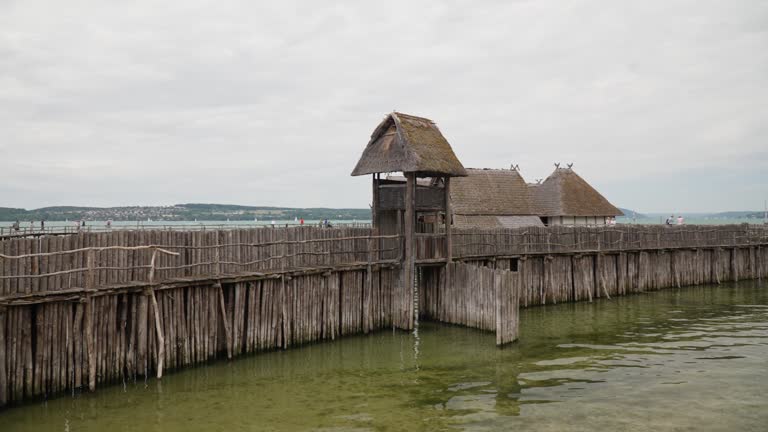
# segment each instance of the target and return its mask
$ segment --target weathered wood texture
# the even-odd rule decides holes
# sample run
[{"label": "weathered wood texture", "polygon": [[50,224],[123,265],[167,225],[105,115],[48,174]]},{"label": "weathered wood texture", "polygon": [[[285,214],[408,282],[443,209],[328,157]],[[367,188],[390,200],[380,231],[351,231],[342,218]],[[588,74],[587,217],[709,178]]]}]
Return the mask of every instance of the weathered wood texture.
[{"label": "weathered wood texture", "polygon": [[739,225],[705,226],[699,225],[668,226],[662,225],[628,225],[605,227],[577,227],[563,226],[481,230],[475,229],[455,229],[453,233],[453,256],[466,258],[479,257],[494,257],[516,255],[607,251],[654,250],[661,249],[742,246],[768,244],[768,227],[743,224]]},{"label": "weathered wood texture", "polygon": [[[402,239],[399,235],[373,236],[370,228],[304,228],[206,231],[121,231],[0,241],[0,404],[144,376],[221,357],[278,348],[386,327],[412,328],[414,292],[401,280]],[[701,283],[768,277],[768,243],[764,228],[747,226],[691,227],[553,228],[454,232],[454,258],[499,270],[516,270],[514,286],[522,307],[581,300]],[[510,322],[498,321],[495,274],[480,273],[473,279],[453,264],[446,270],[423,268],[420,297],[423,314],[439,320],[495,330]],[[501,342],[512,340],[517,328],[503,330]],[[465,279],[447,284],[443,281],[461,276]]]},{"label": "weathered wood texture", "polygon": [[[196,286],[155,291],[157,308],[147,304],[147,297],[143,292],[119,294],[89,298],[93,332],[87,331],[88,321],[80,302],[49,303],[0,309],[1,378],[0,401],[7,403],[88,387],[91,367],[95,368],[93,386],[159,374],[163,365],[168,370],[226,357],[229,350],[235,355],[279,348],[384,328],[391,328],[393,324],[392,308],[397,269],[378,269],[371,272],[371,291],[365,291],[365,271],[354,270],[295,276],[284,282],[282,278],[269,279],[222,285],[224,308],[220,308],[219,293],[213,286]],[[14,327],[4,330],[8,321]],[[5,361],[6,352],[13,356]]]},{"label": "weathered wood texture", "polygon": [[[295,228],[242,231],[187,232],[141,231],[11,240],[0,243],[0,254],[13,258],[0,259],[0,380],[0,405],[108,383],[154,375],[161,377],[163,369],[175,369],[220,357],[278,348],[383,328],[407,325],[408,315],[392,311],[402,296],[397,265],[372,261],[371,244],[396,251],[399,239],[393,236],[371,240],[369,229],[341,229]],[[218,283],[232,279],[234,275],[245,275],[243,282]]]},{"label": "weathered wood texture", "polygon": [[[520,294],[521,279],[519,273],[506,270],[455,262],[442,267],[422,268],[421,300],[422,309],[421,313],[423,317],[449,323],[496,332],[498,346],[516,340],[518,333],[518,309]],[[449,279],[451,284],[445,284]]]},{"label": "weathered wood texture", "polygon": [[[520,275],[520,306],[525,307],[576,301],[590,301],[595,298],[606,298],[661,289],[708,283],[714,284],[743,279],[760,279],[768,277],[768,247],[743,247],[742,248],[678,249],[626,252],[606,252],[590,254],[550,255],[536,255],[511,258],[465,260],[467,264],[498,269],[516,268]],[[431,292],[426,289],[425,294],[429,306]]]}]

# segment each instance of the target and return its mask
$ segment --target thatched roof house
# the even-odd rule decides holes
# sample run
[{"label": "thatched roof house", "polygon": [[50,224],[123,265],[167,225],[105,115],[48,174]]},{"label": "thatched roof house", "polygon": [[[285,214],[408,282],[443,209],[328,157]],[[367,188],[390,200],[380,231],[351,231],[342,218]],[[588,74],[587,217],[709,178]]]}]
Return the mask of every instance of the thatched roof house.
[{"label": "thatched roof house", "polygon": [[542,183],[528,185],[540,215],[546,224],[550,225],[563,224],[571,225],[594,224],[604,224],[607,219],[624,214],[570,168],[558,168]]},{"label": "thatched roof house", "polygon": [[353,176],[392,172],[416,173],[420,176],[466,176],[466,171],[454,153],[448,142],[432,120],[396,112],[392,112],[376,127],[361,157],[352,173]]},{"label": "thatched roof house", "polygon": [[469,176],[454,179],[450,193],[450,197],[453,208],[454,224],[457,227],[507,228],[525,226],[543,226],[531,193],[520,173],[514,169],[470,169],[466,170]]}]

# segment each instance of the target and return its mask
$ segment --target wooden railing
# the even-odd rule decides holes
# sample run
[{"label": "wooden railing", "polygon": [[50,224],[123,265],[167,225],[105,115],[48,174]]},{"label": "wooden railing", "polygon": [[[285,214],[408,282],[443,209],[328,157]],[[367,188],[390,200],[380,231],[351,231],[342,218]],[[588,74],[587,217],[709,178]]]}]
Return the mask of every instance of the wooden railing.
[{"label": "wooden railing", "polygon": [[[82,288],[152,283],[182,279],[193,280],[238,275],[270,274],[342,267],[351,265],[396,264],[402,259],[402,235],[373,235],[368,228],[349,228],[329,229],[304,227],[291,228],[202,231],[117,231],[106,233],[82,233],[78,235],[12,239],[0,241],[0,297]],[[532,254],[580,253],[680,248],[768,246],[768,228],[751,225],[687,226],[682,227],[630,226],[597,228],[575,227],[526,228],[497,230],[455,230],[453,234],[453,258],[510,256]],[[445,234],[417,234],[415,241],[417,263],[443,263],[447,256]]]},{"label": "wooden railing", "polygon": [[174,280],[189,280],[212,279],[242,275],[263,275],[305,271],[311,269],[321,271],[348,266],[363,266],[379,264],[397,264],[400,259],[400,235],[371,236],[371,229],[355,228],[327,229],[307,228],[177,232],[167,231],[149,231],[101,233],[84,233],[74,236],[29,238],[0,241],[0,302],[37,301],[41,295],[35,293],[54,291],[75,293],[89,287],[115,287],[119,290],[131,285],[156,284]]},{"label": "wooden railing", "polygon": [[[253,229],[323,227],[321,223],[316,222],[303,224],[293,221],[276,221],[274,225],[262,223],[219,223],[146,223],[142,222],[113,224],[109,226],[102,222],[85,224],[85,226],[72,224],[68,225],[48,225],[41,228],[39,224],[31,226],[27,223],[23,223],[17,228],[10,226],[0,226],[0,239],[31,237],[50,235],[64,235],[86,233],[107,233],[121,230],[136,231],[156,230],[169,231],[199,231],[232,230]],[[370,228],[370,222],[341,222],[337,223],[331,221],[330,226],[334,228]]]},{"label": "wooden railing", "polygon": [[663,226],[575,227],[536,227],[490,230],[458,229],[453,232],[453,257],[492,256],[502,256],[536,254],[659,249],[717,247],[760,245],[768,244],[768,227],[744,224],[738,225],[704,226],[700,225],[678,226]]}]

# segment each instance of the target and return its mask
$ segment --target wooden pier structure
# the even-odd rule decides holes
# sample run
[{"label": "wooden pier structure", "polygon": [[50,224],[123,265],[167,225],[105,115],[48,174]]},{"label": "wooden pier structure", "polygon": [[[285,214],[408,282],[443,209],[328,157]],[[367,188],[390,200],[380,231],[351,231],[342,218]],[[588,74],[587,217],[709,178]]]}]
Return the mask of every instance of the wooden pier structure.
[{"label": "wooden pier structure", "polygon": [[[414,330],[421,318],[493,331],[500,346],[518,337],[518,308],[615,296],[681,286],[768,277],[768,227],[751,225],[703,226],[530,227],[495,229],[455,229],[450,197],[451,178],[463,175],[463,168],[434,124],[427,119],[393,113],[378,126],[353,174],[372,174],[373,209],[371,227],[220,228],[211,230],[141,229],[25,236],[0,240],[0,406],[150,376],[161,378],[165,371],[260,351],[278,349],[382,329]],[[404,173],[405,181],[381,176],[394,170]]]},{"label": "wooden pier structure", "polygon": [[612,228],[559,227],[492,230],[455,230],[452,253],[441,235],[414,236],[414,280],[418,280],[416,295],[404,282],[404,235],[375,233],[374,228],[293,228],[199,231],[124,231],[15,239],[0,242],[0,402],[4,404],[139,377],[162,376],[163,371],[223,358],[389,328],[413,329],[416,298],[420,317],[495,331],[500,345],[517,338],[517,305],[524,307],[614,296],[687,285],[768,277],[768,230],[758,226],[624,226]]}]

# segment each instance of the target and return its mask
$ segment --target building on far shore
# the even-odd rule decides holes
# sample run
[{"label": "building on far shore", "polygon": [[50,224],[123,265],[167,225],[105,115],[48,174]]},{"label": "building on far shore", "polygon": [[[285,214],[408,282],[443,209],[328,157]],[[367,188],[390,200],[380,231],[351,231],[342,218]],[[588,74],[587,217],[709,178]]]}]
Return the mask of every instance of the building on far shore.
[{"label": "building on far shore", "polygon": [[587,182],[572,170],[569,165],[568,169],[557,167],[542,183],[530,184],[528,185],[542,221],[546,226],[563,225],[605,225],[616,216],[620,216],[624,213],[613,205]]}]

